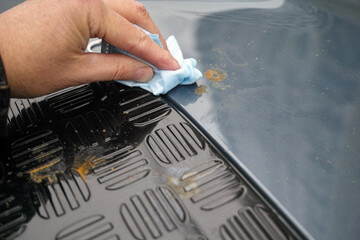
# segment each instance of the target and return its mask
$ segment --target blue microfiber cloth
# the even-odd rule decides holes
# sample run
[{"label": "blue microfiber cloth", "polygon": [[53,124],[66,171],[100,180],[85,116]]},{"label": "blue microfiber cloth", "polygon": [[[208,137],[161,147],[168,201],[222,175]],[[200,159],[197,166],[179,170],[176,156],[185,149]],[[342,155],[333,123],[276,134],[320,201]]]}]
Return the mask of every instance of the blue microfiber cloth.
[{"label": "blue microfiber cloth", "polygon": [[[168,70],[161,70],[125,51],[120,49],[117,49],[118,52],[132,57],[145,63],[152,67],[154,70],[154,75],[152,79],[147,83],[143,83],[131,81],[116,81],[127,86],[134,87],[139,87],[144,89],[156,95],[165,94],[179,84],[183,85],[187,85],[191,84],[195,82],[202,77],[201,72],[197,69],[195,67],[197,63],[195,59],[191,58],[185,59],[184,60],[182,52],[179,45],[174,36],[170,36],[166,41],[168,49],[171,54],[178,62],[180,66],[180,69],[172,71]],[[152,34],[147,31],[142,29],[145,33],[159,45],[163,47],[160,41],[158,34]]]}]

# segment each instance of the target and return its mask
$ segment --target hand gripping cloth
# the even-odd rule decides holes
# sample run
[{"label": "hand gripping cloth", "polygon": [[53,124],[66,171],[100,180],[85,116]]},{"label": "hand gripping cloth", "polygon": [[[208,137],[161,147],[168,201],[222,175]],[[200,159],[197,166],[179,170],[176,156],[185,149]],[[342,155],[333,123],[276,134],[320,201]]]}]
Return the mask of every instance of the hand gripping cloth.
[{"label": "hand gripping cloth", "polygon": [[[134,87],[139,87],[144,89],[156,95],[165,94],[172,89],[178,85],[188,85],[193,83],[203,76],[200,71],[195,68],[197,63],[195,59],[191,58],[185,59],[184,60],[182,52],[178,43],[174,36],[170,36],[166,41],[168,49],[171,54],[178,62],[181,68],[177,70],[161,70],[125,51],[120,49],[117,49],[118,52],[132,57],[145,63],[152,67],[154,70],[154,75],[152,79],[147,83],[143,83],[132,81],[116,81],[127,86]],[[158,34],[152,34],[147,31],[143,29],[144,32],[159,45],[163,47],[160,41]]]}]

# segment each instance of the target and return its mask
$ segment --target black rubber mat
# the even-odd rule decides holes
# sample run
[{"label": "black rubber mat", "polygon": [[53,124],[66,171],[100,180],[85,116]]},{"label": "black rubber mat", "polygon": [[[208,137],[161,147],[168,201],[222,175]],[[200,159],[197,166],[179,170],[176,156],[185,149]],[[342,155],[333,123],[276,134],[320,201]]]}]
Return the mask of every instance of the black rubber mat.
[{"label": "black rubber mat", "polygon": [[96,83],[64,90],[45,97],[34,99],[12,99],[9,114],[10,137],[1,146],[0,239],[54,239],[58,240],[79,239],[220,239],[301,239],[300,235],[267,203],[242,175],[198,129],[162,99],[140,89],[131,89],[115,83]]}]

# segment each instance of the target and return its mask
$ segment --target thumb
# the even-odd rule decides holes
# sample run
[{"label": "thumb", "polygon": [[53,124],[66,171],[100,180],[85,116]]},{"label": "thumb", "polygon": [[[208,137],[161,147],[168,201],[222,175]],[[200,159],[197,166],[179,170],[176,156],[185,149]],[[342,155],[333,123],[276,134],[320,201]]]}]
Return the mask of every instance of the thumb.
[{"label": "thumb", "polygon": [[76,79],[80,85],[81,84],[91,82],[113,80],[131,80],[139,82],[147,82],[152,79],[154,73],[153,69],[144,63],[125,55],[121,54],[110,54],[88,53],[84,53],[77,59],[75,64],[72,65],[72,69],[68,72],[70,76],[68,77],[71,79]]}]

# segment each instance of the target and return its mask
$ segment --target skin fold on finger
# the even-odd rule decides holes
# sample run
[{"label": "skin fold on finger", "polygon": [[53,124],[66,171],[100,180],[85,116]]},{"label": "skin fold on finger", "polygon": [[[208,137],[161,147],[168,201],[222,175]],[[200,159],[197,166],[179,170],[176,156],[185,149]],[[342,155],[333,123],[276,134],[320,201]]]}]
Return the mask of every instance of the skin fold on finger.
[{"label": "skin fold on finger", "polygon": [[168,49],[167,48],[166,42],[155,23],[152,19],[149,13],[144,5],[134,0],[121,0],[123,1],[115,0],[103,0],[106,4],[116,12],[132,23],[137,25],[150,32],[151,33],[158,34],[161,42],[164,48],[164,49]]},{"label": "skin fold on finger", "polygon": [[154,73],[152,68],[145,64],[137,60],[125,55],[119,54],[110,54],[88,53],[84,53],[73,65],[68,72],[68,79],[77,79],[77,84],[81,84],[89,82],[103,81],[114,80],[132,80],[140,82],[147,82],[152,79]]},{"label": "skin fold on finger", "polygon": [[160,69],[167,70],[176,70],[180,67],[178,63],[171,55],[167,50],[163,49],[159,46],[149,37],[140,29],[135,26],[113,10],[109,8],[107,8],[101,24],[103,36],[97,36],[95,37],[103,38],[111,44],[131,53],[136,56],[146,61]]}]

